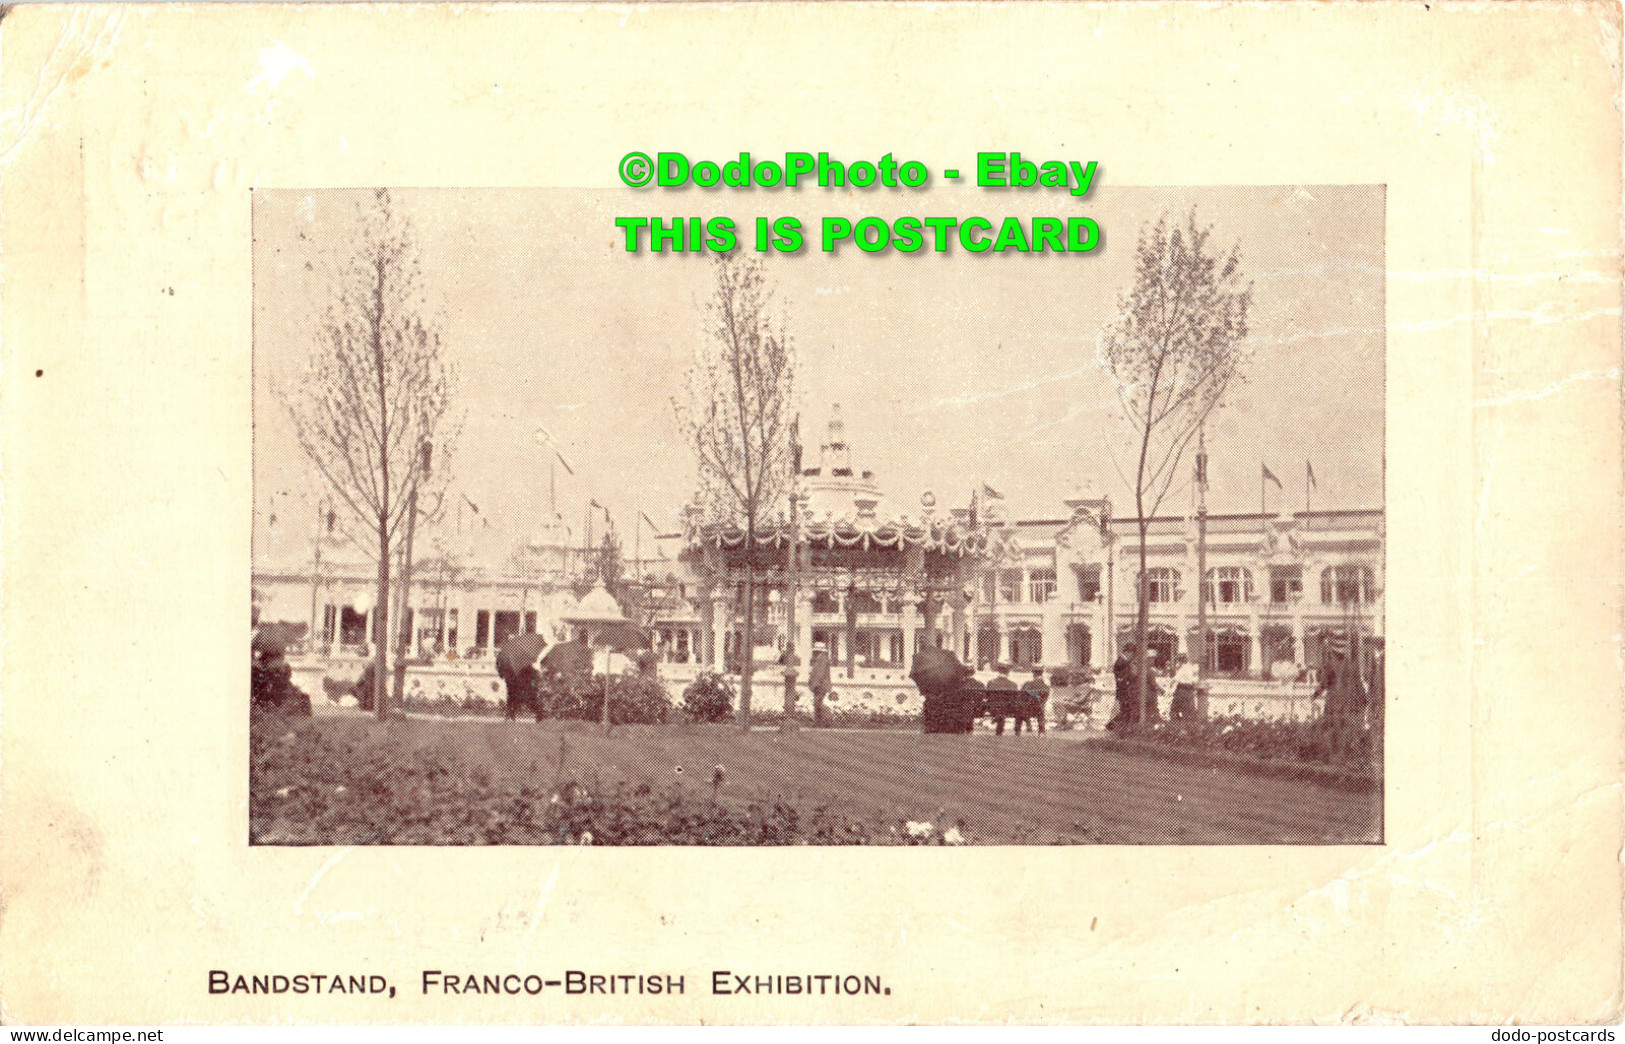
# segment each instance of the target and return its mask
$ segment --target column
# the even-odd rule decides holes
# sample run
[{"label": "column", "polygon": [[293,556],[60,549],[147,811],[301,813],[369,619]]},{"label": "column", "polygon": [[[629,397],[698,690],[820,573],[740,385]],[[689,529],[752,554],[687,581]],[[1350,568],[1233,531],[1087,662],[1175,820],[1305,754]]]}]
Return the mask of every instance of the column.
[{"label": "column", "polygon": [[1257,672],[1259,677],[1268,677],[1268,665],[1264,663],[1263,647],[1260,624],[1258,615],[1254,612],[1249,614],[1248,624],[1250,633],[1251,664],[1253,670]]},{"label": "column", "polygon": [[903,671],[905,675],[912,669],[916,628],[916,609],[920,600],[917,595],[907,594],[900,601],[903,646],[902,653]]},{"label": "column", "polygon": [[971,660],[965,645],[965,636],[967,632],[967,628],[965,608],[960,599],[955,597],[951,613],[951,631],[952,639],[949,645],[950,651],[963,661]]},{"label": "column", "polygon": [[1304,630],[1301,605],[1294,605],[1291,622],[1292,626],[1293,656],[1294,662],[1298,664],[1305,664]]},{"label": "column", "polygon": [[692,662],[702,668],[709,667],[713,659],[710,645],[713,633],[713,608],[709,592],[702,590],[697,601],[696,609],[699,621],[692,634],[690,651]]},{"label": "column", "polygon": [[855,677],[857,634],[857,603],[849,597],[843,594],[842,605],[846,622],[846,632],[843,640],[846,674],[849,679]]},{"label": "column", "polygon": [[711,615],[710,625],[711,639],[711,655],[707,665],[722,671],[726,665],[725,651],[726,647],[725,637],[731,616],[727,602],[728,594],[717,590],[710,595]]},{"label": "column", "polygon": [[998,636],[998,656],[999,662],[1008,664],[1012,661],[1011,638],[1008,622],[1001,618],[996,621]]}]

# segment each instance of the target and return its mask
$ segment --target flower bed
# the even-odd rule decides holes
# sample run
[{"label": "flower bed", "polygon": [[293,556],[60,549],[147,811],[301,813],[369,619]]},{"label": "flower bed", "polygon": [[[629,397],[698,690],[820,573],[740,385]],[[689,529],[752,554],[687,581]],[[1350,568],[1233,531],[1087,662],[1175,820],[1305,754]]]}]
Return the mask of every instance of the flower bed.
[{"label": "flower bed", "polygon": [[720,764],[693,785],[602,784],[596,779],[568,778],[567,740],[561,735],[556,783],[546,785],[497,779],[486,765],[462,763],[454,746],[429,747],[406,751],[358,742],[334,742],[316,723],[279,714],[254,714],[251,724],[250,839],[255,844],[332,845],[363,844],[420,845],[514,844],[626,845],[954,845],[972,843],[963,822],[863,819],[822,804],[806,811],[782,795],[735,796],[727,792],[727,772]]},{"label": "flower bed", "polygon": [[1232,716],[1198,721],[1160,721],[1119,736],[1089,741],[1117,749],[1165,749],[1172,753],[1213,757],[1227,764],[1264,769],[1279,768],[1290,774],[1296,766],[1311,770],[1317,775],[1335,776],[1350,782],[1367,782],[1381,779],[1382,767],[1373,756],[1373,730],[1358,726],[1336,731],[1323,721],[1261,720]]},{"label": "flower bed", "polygon": [[[836,708],[825,705],[823,729],[894,729],[918,731],[920,727],[920,718],[918,714],[895,713],[884,707],[878,709]],[[778,725],[783,719],[783,711],[778,708],[758,711],[753,708],[751,718],[753,725]],[[803,728],[813,728],[813,715],[808,711],[797,710],[796,719]]]}]

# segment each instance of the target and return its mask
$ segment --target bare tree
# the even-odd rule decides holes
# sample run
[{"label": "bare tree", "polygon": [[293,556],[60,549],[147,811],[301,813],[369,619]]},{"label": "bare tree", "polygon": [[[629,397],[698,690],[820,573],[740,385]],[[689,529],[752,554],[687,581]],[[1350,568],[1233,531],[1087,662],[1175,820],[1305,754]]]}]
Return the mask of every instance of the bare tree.
[{"label": "bare tree", "polygon": [[[376,554],[377,580],[374,628],[374,705],[380,718],[385,717],[392,552],[406,529],[408,511],[420,486],[426,485],[435,443],[445,437],[453,374],[442,356],[441,341],[423,299],[418,251],[408,221],[395,210],[387,190],[378,190],[358,211],[353,252],[336,265],[331,278],[331,296],[317,330],[305,373],[297,385],[281,392],[301,446],[353,524],[367,538],[356,542]],[[434,482],[444,484],[448,469],[438,465]]]},{"label": "bare tree", "polygon": [[716,287],[707,309],[707,338],[690,373],[688,404],[674,403],[679,419],[694,450],[700,477],[702,501],[713,520],[743,522],[746,581],[739,714],[740,727],[749,728],[756,602],[755,563],[757,527],[786,488],[789,459],[789,409],[794,367],[793,347],[758,259],[732,253],[716,255]]},{"label": "bare tree", "polygon": [[[1099,351],[1100,362],[1112,376],[1125,418],[1134,433],[1138,463],[1132,479],[1139,536],[1139,568],[1135,663],[1140,721],[1149,718],[1146,646],[1149,610],[1146,542],[1149,524],[1174,484],[1186,449],[1226,392],[1242,361],[1252,286],[1240,284],[1238,245],[1221,257],[1207,248],[1212,227],[1199,227],[1193,210],[1183,228],[1169,225],[1166,215],[1141,230],[1136,250],[1136,273],[1133,287],[1118,299],[1119,316],[1103,331]],[[1197,597],[1203,597],[1201,577],[1197,578]]]}]

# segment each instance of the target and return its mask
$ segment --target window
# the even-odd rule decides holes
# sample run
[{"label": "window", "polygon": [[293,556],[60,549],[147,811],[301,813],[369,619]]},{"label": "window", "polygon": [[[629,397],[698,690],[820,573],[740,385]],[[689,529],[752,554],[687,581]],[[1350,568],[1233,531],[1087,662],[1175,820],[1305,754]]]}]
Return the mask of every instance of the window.
[{"label": "window", "polygon": [[1325,604],[1353,604],[1359,602],[1369,603],[1375,600],[1375,587],[1373,570],[1366,566],[1344,565],[1324,569],[1321,575],[1321,601]]},{"label": "window", "polygon": [[438,653],[445,611],[438,608],[424,608],[416,614],[416,621],[415,647],[420,655]]},{"label": "window", "polygon": [[1271,603],[1285,603],[1294,601],[1302,595],[1302,566],[1272,566],[1270,569]]},{"label": "window", "polygon": [[812,601],[812,612],[823,614],[831,614],[839,612],[839,605],[836,596],[830,592],[820,590],[814,594]]},{"label": "window", "polygon": [[1250,651],[1250,641],[1247,636],[1233,632],[1212,632],[1208,648],[1208,665],[1211,670],[1224,674],[1243,674],[1249,669]]},{"label": "window", "polygon": [[1236,566],[1210,568],[1205,589],[1205,595],[1209,604],[1221,603],[1226,604],[1240,603],[1253,600],[1254,594],[1251,573],[1242,567]]},{"label": "window", "polygon": [[1055,596],[1057,581],[1057,575],[1055,569],[1038,569],[1030,572],[1029,577],[1029,601],[1041,604],[1050,600]]},{"label": "window", "polygon": [[1171,567],[1155,567],[1146,571],[1145,578],[1149,602],[1173,602],[1179,600],[1179,572]]},{"label": "window", "polygon": [[1021,601],[1022,576],[1020,570],[1009,569],[999,571],[999,583],[998,600],[1003,603],[1011,603]]},{"label": "window", "polygon": [[1042,636],[1038,629],[1030,627],[1022,627],[1012,632],[1010,638],[1010,659],[1015,666],[1031,666],[1040,663],[1042,659]]},{"label": "window", "polygon": [[977,632],[977,661],[981,664],[998,662],[1000,654],[1000,637],[997,628],[991,625],[985,625]]},{"label": "window", "polygon": [[991,571],[984,574],[982,580],[982,590],[981,597],[983,602],[991,604],[995,600],[996,588],[996,575]]},{"label": "window", "polygon": [[1080,601],[1089,602],[1097,601],[1101,594],[1101,565],[1086,565],[1084,566],[1073,566],[1077,575]]}]

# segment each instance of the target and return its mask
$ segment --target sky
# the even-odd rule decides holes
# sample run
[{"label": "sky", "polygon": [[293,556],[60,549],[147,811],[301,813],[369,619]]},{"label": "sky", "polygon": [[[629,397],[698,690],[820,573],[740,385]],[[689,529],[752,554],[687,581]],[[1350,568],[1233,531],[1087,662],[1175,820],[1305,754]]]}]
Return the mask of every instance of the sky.
[{"label": "sky", "polygon": [[[1306,460],[1314,464],[1316,509],[1382,507],[1384,440],[1384,195],[1380,186],[1118,188],[1098,179],[1088,197],[936,186],[914,192],[488,189],[392,190],[395,205],[409,220],[418,246],[427,304],[454,369],[462,434],[448,459],[454,490],[479,507],[481,544],[500,547],[537,532],[549,514],[549,452],[534,433],[545,426],[576,473],[555,466],[557,510],[579,540],[588,499],[606,505],[630,549],[640,510],[668,533],[695,487],[695,469],[671,405],[705,336],[703,308],[714,281],[706,254],[627,254],[616,216],[730,216],[742,230],[758,215],[794,215],[811,229],[823,215],[1090,216],[1103,230],[1095,251],[1071,255],[867,254],[856,249],[761,256],[797,351],[797,401],[811,465],[833,402],[840,404],[856,467],[872,469],[890,504],[912,510],[926,490],[944,507],[963,505],[980,481],[1003,493],[1011,517],[1065,517],[1063,498],[1090,487],[1132,505],[1121,446],[1124,429],[1109,378],[1096,361],[1097,340],[1132,281],[1134,243],[1143,226],[1165,212],[1180,222],[1192,208],[1219,250],[1239,245],[1243,275],[1254,284],[1247,365],[1209,429],[1210,511],[1258,511],[1262,464],[1284,483],[1268,489],[1270,511],[1303,509]],[[328,298],[332,270],[352,247],[355,207],[369,192],[260,190],[254,194],[255,509],[257,556],[277,542],[272,514],[285,532],[312,533],[319,489],[275,390],[302,372]],[[1169,500],[1166,512],[1183,511],[1189,495]]]}]

